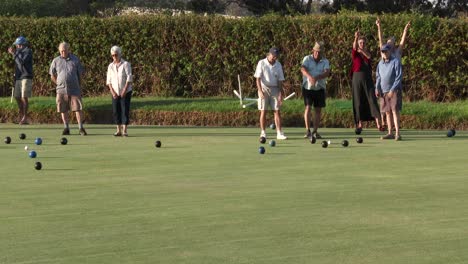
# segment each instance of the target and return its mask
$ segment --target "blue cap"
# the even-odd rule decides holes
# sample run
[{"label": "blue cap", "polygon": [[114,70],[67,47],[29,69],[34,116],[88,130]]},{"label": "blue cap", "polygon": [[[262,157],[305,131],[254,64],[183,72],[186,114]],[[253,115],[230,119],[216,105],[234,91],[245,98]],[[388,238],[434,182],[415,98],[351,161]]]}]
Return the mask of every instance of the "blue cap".
[{"label": "blue cap", "polygon": [[23,45],[27,43],[27,39],[25,37],[21,36],[17,38],[13,44],[14,45]]},{"label": "blue cap", "polygon": [[381,47],[381,51],[387,51],[391,50],[391,46],[389,44],[385,44]]},{"label": "blue cap", "polygon": [[269,51],[269,53],[276,57],[278,56],[280,52],[278,48],[274,47],[272,47]]}]

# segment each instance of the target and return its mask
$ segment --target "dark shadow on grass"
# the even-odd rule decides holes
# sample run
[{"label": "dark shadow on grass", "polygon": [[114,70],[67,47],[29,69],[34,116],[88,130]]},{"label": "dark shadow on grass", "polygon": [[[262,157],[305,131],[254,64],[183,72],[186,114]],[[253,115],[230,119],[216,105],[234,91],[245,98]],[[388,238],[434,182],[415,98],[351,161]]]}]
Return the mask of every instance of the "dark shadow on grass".
[{"label": "dark shadow on grass", "polygon": [[[131,106],[132,109],[142,109],[149,108],[153,110],[163,110],[157,108],[163,106],[178,105],[188,105],[194,103],[194,102],[199,103],[204,103],[208,102],[212,103],[216,102],[232,102],[232,100],[230,99],[225,98],[213,99],[214,98],[208,99],[197,99],[183,98],[179,99],[166,99],[162,100],[142,101],[132,101]],[[191,110],[186,110],[189,111]]]},{"label": "dark shadow on grass", "polygon": [[77,169],[70,169],[66,168],[68,169],[62,168],[42,168],[43,171],[74,171]]}]

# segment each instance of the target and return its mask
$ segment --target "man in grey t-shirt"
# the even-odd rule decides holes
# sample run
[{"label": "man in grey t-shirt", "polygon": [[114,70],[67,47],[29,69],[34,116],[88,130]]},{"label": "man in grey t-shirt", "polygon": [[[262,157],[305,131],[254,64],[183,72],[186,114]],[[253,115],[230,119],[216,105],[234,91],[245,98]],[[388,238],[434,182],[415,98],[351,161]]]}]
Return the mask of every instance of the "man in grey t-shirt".
[{"label": "man in grey t-shirt", "polygon": [[70,135],[69,124],[69,110],[75,112],[78,124],[79,124],[79,133],[83,136],[87,134],[83,126],[83,119],[81,95],[81,78],[84,72],[83,67],[78,57],[70,53],[70,47],[68,43],[62,42],[59,47],[60,56],[57,57],[52,61],[49,72],[52,80],[56,85],[56,96],[57,110],[61,115],[64,126],[64,129],[62,135]]}]

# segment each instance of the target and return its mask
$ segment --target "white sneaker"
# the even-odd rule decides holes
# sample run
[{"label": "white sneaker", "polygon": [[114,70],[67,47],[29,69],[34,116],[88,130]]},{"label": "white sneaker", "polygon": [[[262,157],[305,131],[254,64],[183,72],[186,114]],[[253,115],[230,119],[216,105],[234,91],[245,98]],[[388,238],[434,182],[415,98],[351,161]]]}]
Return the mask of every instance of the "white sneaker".
[{"label": "white sneaker", "polygon": [[266,140],[267,137],[265,131],[261,131],[260,137],[264,137]]},{"label": "white sneaker", "polygon": [[286,140],[287,138],[284,134],[283,132],[277,134],[277,139],[280,140]]}]

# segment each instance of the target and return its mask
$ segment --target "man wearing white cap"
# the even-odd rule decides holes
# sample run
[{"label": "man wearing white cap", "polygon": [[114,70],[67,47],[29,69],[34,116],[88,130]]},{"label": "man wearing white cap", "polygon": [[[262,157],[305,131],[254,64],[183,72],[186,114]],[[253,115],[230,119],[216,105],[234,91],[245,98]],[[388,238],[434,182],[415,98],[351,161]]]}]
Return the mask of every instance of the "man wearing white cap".
[{"label": "man wearing white cap", "polygon": [[266,58],[261,60],[258,62],[254,76],[256,79],[256,83],[258,91],[258,108],[260,111],[260,124],[261,132],[260,137],[266,138],[265,126],[266,122],[266,111],[269,105],[274,112],[274,116],[277,132],[277,139],[284,140],[288,138],[282,133],[280,108],[283,99],[282,92],[282,83],[285,79],[281,63],[277,61],[279,54],[279,49],[274,47],[269,50]]},{"label": "man wearing white cap", "polygon": [[[324,43],[322,42],[316,42],[312,50],[312,54],[304,57],[301,67],[301,72],[303,76],[302,90],[305,108],[304,117],[306,132],[305,138],[310,137],[314,137],[318,139],[322,138],[317,131],[320,124],[321,114],[321,109],[326,106],[326,79],[330,74],[330,65],[328,60],[322,56]],[[313,132],[310,131],[310,109],[313,104],[315,114],[313,121]]]},{"label": "man wearing white cap", "polygon": [[14,96],[17,102],[19,109],[19,125],[28,124],[28,100],[32,95],[33,64],[33,57],[32,50],[28,46],[28,42],[26,38],[20,35],[13,44],[15,46],[8,48],[8,52],[13,55],[15,62],[15,81]]}]

